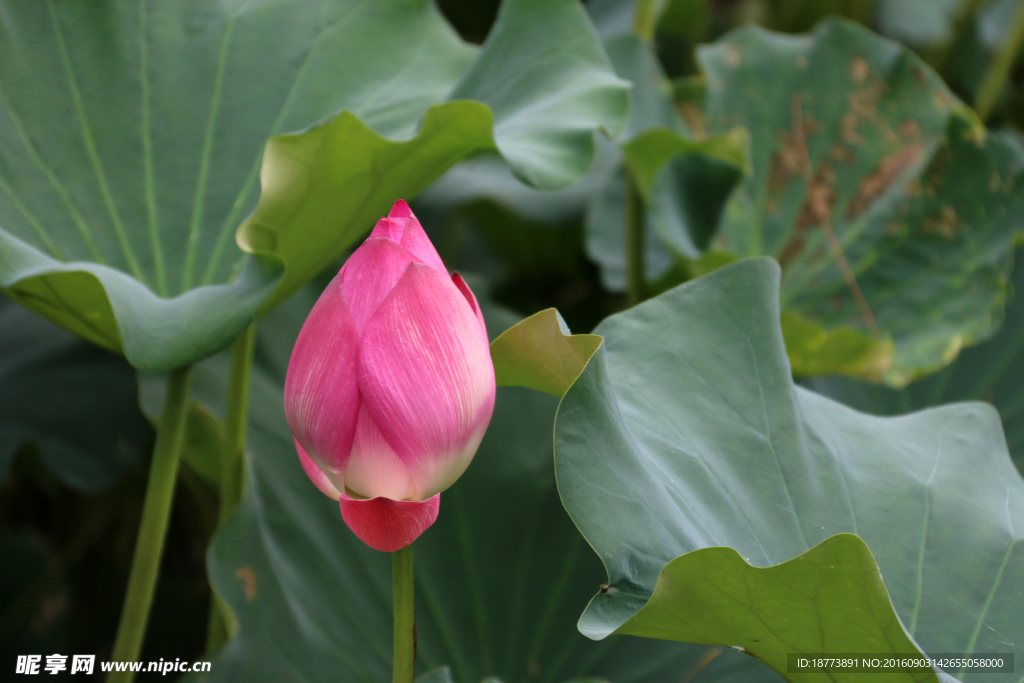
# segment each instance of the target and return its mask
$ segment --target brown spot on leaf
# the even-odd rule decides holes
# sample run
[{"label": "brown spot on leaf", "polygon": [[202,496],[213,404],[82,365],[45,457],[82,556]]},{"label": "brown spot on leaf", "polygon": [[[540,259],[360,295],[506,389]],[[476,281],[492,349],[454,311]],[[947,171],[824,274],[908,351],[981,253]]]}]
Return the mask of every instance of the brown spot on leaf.
[{"label": "brown spot on leaf", "polygon": [[843,140],[849,145],[858,145],[862,143],[863,139],[857,131],[858,119],[857,115],[852,112],[848,112],[841,118],[841,135]]},{"label": "brown spot on leaf", "polygon": [[822,224],[828,220],[833,208],[836,196],[836,192],[834,188],[835,174],[829,165],[822,163],[819,167],[808,190],[807,199],[797,222],[798,226],[803,225],[809,226]]},{"label": "brown spot on leaf", "polygon": [[820,126],[815,118],[810,114],[803,115],[802,128],[804,136],[814,136],[818,131]]},{"label": "brown spot on leaf", "polygon": [[946,238],[952,238],[959,223],[958,217],[954,208],[948,205],[942,207],[938,216],[931,218],[924,222],[923,227],[925,232],[939,235]]},{"label": "brown spot on leaf", "polygon": [[855,83],[859,84],[863,83],[868,76],[870,72],[869,66],[866,60],[860,56],[856,56],[851,65],[851,77]]},{"label": "brown spot on leaf", "polygon": [[891,145],[899,145],[901,141],[899,137],[888,124],[888,122],[882,121],[880,125],[887,143]]},{"label": "brown spot on leaf", "polygon": [[779,133],[777,149],[773,157],[771,170],[769,176],[769,195],[777,196],[793,178],[799,177],[803,171],[804,150],[799,136],[785,130]]},{"label": "brown spot on leaf", "polygon": [[793,178],[798,177],[803,173],[807,152],[804,146],[806,137],[816,134],[820,127],[817,121],[810,115],[801,117],[800,130],[783,131],[778,134],[778,145],[772,161],[772,166],[769,176],[769,192],[771,196],[777,196]]},{"label": "brown spot on leaf", "polygon": [[877,111],[876,104],[885,92],[887,87],[884,81],[879,80],[872,85],[861,89],[849,95],[848,99],[849,111],[841,118],[841,134],[844,141],[848,144],[854,146],[861,144],[864,140],[858,131],[860,123],[875,121],[877,117]]},{"label": "brown spot on leaf", "polygon": [[859,215],[878,197],[883,194],[897,177],[905,170],[919,160],[924,148],[919,144],[914,144],[903,148],[883,158],[874,172],[869,175],[862,180],[855,196],[847,209],[847,218],[852,220]]},{"label": "brown spot on leaf", "polygon": [[836,143],[829,149],[829,157],[834,160],[839,162],[848,164],[853,163],[855,156],[852,150],[848,147],[840,143]]},{"label": "brown spot on leaf", "polygon": [[904,137],[912,139],[917,139],[920,135],[920,127],[917,121],[913,119],[907,119],[900,123],[899,130]]},{"label": "brown spot on leaf", "polygon": [[808,65],[807,58],[803,55],[798,55],[795,61],[797,67],[801,69],[805,69]]},{"label": "brown spot on leaf", "polygon": [[835,174],[830,165],[823,162],[813,176],[806,144],[805,133],[808,128],[807,119],[802,113],[800,95],[794,95],[792,132],[780,133],[780,146],[775,159],[779,166],[773,165],[773,170],[778,170],[780,178],[784,176],[787,183],[793,177],[804,177],[808,183],[806,198],[795,225],[793,234],[777,255],[777,259],[783,268],[795,256],[803,249],[808,228],[828,221],[837,194],[832,186],[835,180]]},{"label": "brown spot on leaf", "polygon": [[851,94],[848,101],[851,109],[860,116],[867,119],[873,119],[876,115],[876,104],[886,92],[888,86],[884,81],[878,80],[870,86]]},{"label": "brown spot on leaf", "polygon": [[255,599],[257,591],[256,573],[252,566],[247,565],[239,568],[235,573],[235,577],[243,581],[243,587],[245,598],[247,603],[252,603]]},{"label": "brown spot on leaf", "polygon": [[690,131],[694,139],[701,140],[706,138],[706,133],[703,113],[700,108],[689,102],[680,102],[677,107],[681,117]]},{"label": "brown spot on leaf", "polygon": [[933,101],[934,105],[939,111],[944,112],[948,111],[951,107],[952,101],[948,93],[938,89],[933,92]]},{"label": "brown spot on leaf", "polygon": [[805,202],[797,219],[793,234],[777,256],[780,266],[785,267],[791,259],[801,252],[804,248],[807,232],[811,227],[824,224],[829,220],[837,195],[834,187],[835,179],[835,174],[828,164],[822,163],[819,167],[808,188]]}]

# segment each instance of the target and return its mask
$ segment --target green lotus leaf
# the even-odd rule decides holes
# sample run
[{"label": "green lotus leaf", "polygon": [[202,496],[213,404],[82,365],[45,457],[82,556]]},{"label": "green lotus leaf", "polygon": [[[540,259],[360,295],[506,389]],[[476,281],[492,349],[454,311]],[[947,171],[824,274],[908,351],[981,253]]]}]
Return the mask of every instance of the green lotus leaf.
[{"label": "green lotus leaf", "polygon": [[[989,402],[999,411],[1011,455],[1019,471],[1024,472],[1024,388],[1020,381],[1024,368],[1024,268],[1018,266],[1013,272],[1011,286],[1014,293],[1006,308],[1006,321],[996,336],[979,345],[963,350],[952,363],[940,372],[899,389],[873,385],[843,377],[821,377],[808,381],[809,387],[864,412],[885,415],[896,415],[957,401],[979,400]],[[1016,258],[1021,259],[1024,255],[1018,247]]]},{"label": "green lotus leaf", "polygon": [[[788,674],[785,656],[791,652],[1021,653],[1024,583],[1024,481],[1012,466],[995,411],[983,404],[956,404],[895,419],[865,415],[793,384],[780,326],[778,265],[770,259],[746,259],[676,288],[626,312],[608,318],[594,331],[605,340],[560,402],[555,431],[556,474],[563,504],[607,568],[609,580],[581,617],[580,630],[594,639],[621,633],[743,647],[793,681],[825,680],[824,674]],[[1019,674],[967,674],[960,679],[1017,682]],[[905,673],[890,680],[936,680]],[[834,674],[837,680],[855,680],[862,674]]]},{"label": "green lotus leaf", "polygon": [[602,343],[601,337],[597,335],[571,335],[564,321],[555,309],[546,309],[524,320],[502,333],[491,345],[491,355],[494,363],[496,380],[499,386],[524,386],[561,397],[578,376]]},{"label": "green lotus leaf", "polygon": [[929,67],[913,53],[850,22],[832,19],[805,36],[785,36],[753,27],[736,30],[698,53],[708,84],[706,111],[709,135],[743,125],[750,131],[752,172],[731,199],[715,246],[744,256],[771,254],[783,265],[782,306],[828,332],[846,326],[876,338],[880,352],[890,338],[894,345],[893,362],[884,379],[896,386],[948,364],[962,348],[991,337],[1002,322],[1014,231],[1019,229],[1024,190],[1021,150],[1006,136],[986,132]]},{"label": "green lotus leaf", "polygon": [[64,484],[74,489],[94,493],[107,489],[120,479],[138,456],[151,444],[152,432],[138,408],[133,370],[123,359],[90,345],[7,299],[0,296],[0,481],[5,477],[12,459],[27,444],[31,444],[47,467]]},{"label": "green lotus leaf", "polygon": [[[788,562],[765,568],[752,567],[733,548],[706,548],[683,555],[668,563],[660,573],[650,599],[616,632],[645,637],[706,643],[736,642],[793,681],[827,680],[841,682],[863,680],[863,672],[794,673],[789,671],[789,653],[811,656],[825,652],[920,655],[895,614],[874,558],[864,542],[853,533],[833,536]],[[919,671],[875,674],[877,680],[937,682],[936,672],[926,665]],[[589,634],[602,637],[606,634],[600,623]],[[593,627],[593,619],[581,622],[581,630]]]},{"label": "green lotus leaf", "polygon": [[147,1],[132,6],[110,0],[86,5],[68,0],[4,4],[5,31],[0,38],[0,288],[18,301],[98,345],[122,353],[141,371],[165,371],[203,359],[227,345],[255,318],[345,252],[399,198],[410,198],[462,157],[475,151],[499,151],[523,180],[543,188],[568,185],[583,175],[593,155],[595,129],[618,133],[627,108],[626,85],[615,77],[583,9],[573,0],[508,0],[483,48],[463,44],[432,3],[425,0],[234,1],[226,3]]},{"label": "green lotus leaf", "polygon": [[781,328],[793,374],[799,377],[811,377],[836,374],[863,378],[880,383],[893,364],[893,342],[889,339],[879,340],[864,332],[845,326],[829,330],[807,320],[794,311],[783,311],[781,318]]}]

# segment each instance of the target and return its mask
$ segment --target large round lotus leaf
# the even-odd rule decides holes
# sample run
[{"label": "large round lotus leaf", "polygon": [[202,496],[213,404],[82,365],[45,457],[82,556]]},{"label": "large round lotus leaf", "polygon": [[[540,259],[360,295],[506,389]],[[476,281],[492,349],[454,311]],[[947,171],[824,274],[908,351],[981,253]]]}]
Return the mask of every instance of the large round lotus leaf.
[{"label": "large round lotus leaf", "polygon": [[[479,49],[463,43],[428,0],[233,0],[229,2],[146,0],[142,2],[45,0],[3,3],[0,39],[0,287],[18,301],[97,344],[122,353],[140,370],[166,370],[199,360],[224,347],[262,310],[281,299],[338,256],[398,199],[412,197],[459,159],[475,150],[500,150],[522,179],[541,187],[563,186],[583,176],[592,156],[594,129],[617,130],[626,114],[627,88],[613,74],[583,9],[576,0],[508,0],[486,45]],[[267,138],[327,121],[303,134],[276,137],[264,155]],[[256,214],[239,235],[240,250],[234,241],[236,229],[257,204]]]},{"label": "large round lotus leaf", "polygon": [[[958,404],[892,419],[865,415],[793,384],[779,324],[779,268],[773,260],[743,260],[610,318],[594,330],[606,340],[561,400],[555,428],[556,473],[564,505],[609,572],[608,586],[595,597],[580,621],[581,631],[595,638],[622,633],[743,647],[794,681],[825,681],[824,674],[786,674],[789,652],[1002,653],[1024,654],[1024,482],[1010,461],[996,411],[981,403]],[[962,680],[1019,683],[1019,674],[966,674]],[[905,674],[883,680],[935,680],[935,674]],[[829,680],[861,680],[862,674],[829,674]]]},{"label": "large round lotus leaf", "polygon": [[[706,112],[709,133],[744,126],[750,130],[752,173],[730,201],[718,244],[741,256],[771,254],[783,265],[782,307],[827,331],[846,327],[875,339],[875,345],[848,347],[876,360],[858,364],[877,376],[880,362],[889,366],[884,379],[897,385],[947,364],[963,347],[991,337],[1001,323],[1015,229],[1020,227],[1024,200],[1023,156],[1009,138],[987,133],[926,64],[907,49],[847,21],[825,21],[811,35],[787,36],[752,27],[737,30],[698,52],[708,85]],[[837,350],[823,343],[816,349],[824,358]],[[814,372],[815,360],[804,357],[805,367]]]},{"label": "large round lotus leaf", "polygon": [[[809,387],[866,413],[896,415],[956,401],[981,400],[991,403],[999,411],[1011,455],[1019,471],[1024,472],[1024,383],[1020,382],[1024,374],[1024,267],[1018,265],[1014,270],[1011,282],[1013,294],[1006,308],[1006,320],[997,335],[982,344],[966,349],[948,366],[940,372],[897,390],[844,377],[816,378],[808,382]],[[1016,256],[1019,260],[1024,254],[1018,249]]]}]

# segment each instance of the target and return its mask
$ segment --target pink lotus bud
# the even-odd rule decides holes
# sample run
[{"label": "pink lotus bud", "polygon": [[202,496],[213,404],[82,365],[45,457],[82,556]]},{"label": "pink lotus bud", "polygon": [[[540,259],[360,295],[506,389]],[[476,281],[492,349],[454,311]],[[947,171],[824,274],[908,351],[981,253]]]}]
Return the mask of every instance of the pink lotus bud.
[{"label": "pink lotus bud", "polygon": [[343,519],[359,538],[377,550],[394,551],[409,545],[436,520],[440,492],[452,485],[469,465],[490,422],[495,398],[495,379],[483,317],[474,295],[459,275],[450,276],[415,216],[404,201],[399,201],[353,254],[320,297],[303,326],[292,353],[285,383],[285,410],[303,469],[319,490],[340,502]]}]

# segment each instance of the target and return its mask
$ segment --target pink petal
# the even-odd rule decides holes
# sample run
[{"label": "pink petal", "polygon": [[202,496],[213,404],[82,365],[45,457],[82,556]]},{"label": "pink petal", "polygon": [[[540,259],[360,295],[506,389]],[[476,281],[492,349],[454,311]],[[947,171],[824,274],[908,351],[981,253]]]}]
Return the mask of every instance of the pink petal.
[{"label": "pink petal", "polygon": [[389,218],[407,218],[413,216],[413,212],[406,201],[400,199],[394,203],[394,204],[388,215]]},{"label": "pink petal", "polygon": [[385,497],[396,500],[411,500],[415,494],[415,487],[406,464],[400,459],[381,433],[364,405],[360,410],[358,423],[350,457],[347,462],[344,475],[344,483],[347,491],[363,498]]},{"label": "pink petal", "polygon": [[411,253],[389,238],[371,237],[365,241],[347,261],[341,272],[343,286],[344,298],[352,317],[357,335],[361,335],[369,318],[380,303],[398,281],[414,257]]},{"label": "pink petal", "polygon": [[406,221],[401,241],[402,246],[414,255],[415,260],[431,267],[440,272],[447,274],[447,270],[435,248],[418,220],[410,211],[410,215]]},{"label": "pink petal", "polygon": [[362,401],[386,440],[408,467],[416,486],[415,499],[422,500],[450,486],[467,467],[492,414],[495,394],[495,380],[486,337],[482,332],[478,316],[467,303],[467,299],[447,274],[413,262],[367,324],[360,349],[358,377]]},{"label": "pink petal", "polygon": [[368,239],[381,238],[385,238],[390,239],[398,243],[400,242],[405,229],[406,217],[399,218],[388,216],[378,220]]},{"label": "pink petal", "polygon": [[322,493],[335,500],[339,500],[341,494],[331,481],[309,456],[296,439],[295,444],[302,467],[306,474],[312,482]]},{"label": "pink petal", "polygon": [[397,501],[382,497],[365,500],[353,500],[343,495],[339,500],[342,518],[357,537],[372,548],[385,552],[393,552],[406,547],[412,543],[428,528],[435,522],[439,511],[440,493],[425,501]]},{"label": "pink petal", "polygon": [[356,429],[360,401],[356,375],[359,342],[352,320],[342,296],[342,283],[339,275],[329,284],[304,323],[292,352],[285,381],[284,401],[286,417],[297,443],[324,472],[340,474],[350,451]]},{"label": "pink petal", "polygon": [[476,298],[471,290],[460,274],[456,272],[452,276],[452,281],[467,300],[478,319],[479,324],[486,341],[487,335],[486,325],[480,308]]}]

